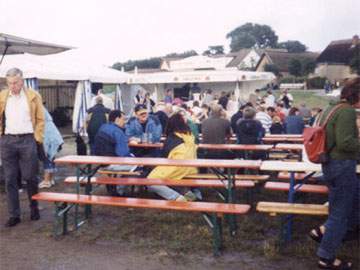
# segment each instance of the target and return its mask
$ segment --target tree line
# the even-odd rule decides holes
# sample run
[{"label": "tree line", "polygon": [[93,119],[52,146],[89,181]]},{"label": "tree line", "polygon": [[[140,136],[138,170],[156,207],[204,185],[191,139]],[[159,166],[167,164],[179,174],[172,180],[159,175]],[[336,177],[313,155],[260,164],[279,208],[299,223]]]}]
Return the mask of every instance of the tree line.
[{"label": "tree line", "polygon": [[[279,48],[286,49],[290,52],[305,52],[307,49],[306,45],[296,40],[292,41],[278,42],[278,37],[275,32],[270,26],[251,23],[246,23],[229,32],[225,37],[230,40],[230,52],[236,52],[244,48]],[[153,58],[134,60],[129,60],[125,62],[120,62],[114,63],[112,67],[119,70],[123,69],[127,71],[133,70],[136,66],[141,69],[159,68],[162,57],[151,57]],[[201,54],[211,56],[224,54],[225,49],[223,45],[211,45]],[[164,56],[167,57],[177,57],[181,58],[190,56],[199,55],[195,50],[191,50],[180,53],[171,53]]]}]

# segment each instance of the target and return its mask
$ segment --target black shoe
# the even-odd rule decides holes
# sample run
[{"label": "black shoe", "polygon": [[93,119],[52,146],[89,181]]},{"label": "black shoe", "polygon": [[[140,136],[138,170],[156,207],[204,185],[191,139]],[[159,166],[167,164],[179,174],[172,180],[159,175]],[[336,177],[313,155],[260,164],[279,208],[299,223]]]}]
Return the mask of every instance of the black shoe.
[{"label": "black shoe", "polygon": [[22,221],[21,220],[19,217],[10,217],[6,223],[5,222],[5,227],[11,227],[15,226]]},{"label": "black shoe", "polygon": [[40,218],[39,209],[37,208],[32,208],[31,210],[31,214],[30,219],[33,221],[39,220]]}]

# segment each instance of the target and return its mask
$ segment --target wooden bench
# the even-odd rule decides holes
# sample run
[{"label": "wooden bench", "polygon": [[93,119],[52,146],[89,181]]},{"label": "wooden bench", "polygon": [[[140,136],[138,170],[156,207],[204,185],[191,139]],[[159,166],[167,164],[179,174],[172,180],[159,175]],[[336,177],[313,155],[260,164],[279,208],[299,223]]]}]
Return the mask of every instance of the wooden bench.
[{"label": "wooden bench", "polygon": [[291,214],[312,215],[328,215],[328,207],[327,205],[317,204],[300,204],[294,203],[272,202],[258,202],[257,205],[256,210],[260,212],[263,212],[268,213],[272,216],[274,216],[278,214]]},{"label": "wooden bench", "polygon": [[[134,178],[126,178],[104,177],[91,177],[91,184],[106,185],[120,185],[141,186],[162,185],[184,187],[207,187],[220,188],[228,185],[226,180],[223,181],[214,179],[215,180],[203,179],[185,179],[181,180],[163,179]],[[238,179],[235,183],[235,187],[240,188],[249,188],[254,187],[254,182],[249,180],[245,180],[239,181]],[[68,177],[63,181],[68,184],[77,184],[77,177]],[[87,179],[83,179],[79,182],[83,185],[87,183]]]},{"label": "wooden bench", "polygon": [[111,170],[101,169],[97,171],[98,174],[111,175],[117,175],[134,176],[140,176],[141,174],[141,172],[139,171],[117,171]]},{"label": "wooden bench", "polygon": [[[242,204],[231,204],[207,202],[182,202],[162,200],[115,197],[108,196],[86,195],[45,192],[41,192],[32,197],[33,200],[51,202],[55,202],[56,212],[56,219],[62,219],[62,234],[67,234],[67,212],[71,209],[67,204],[76,205],[96,205],[120,207],[137,208],[163,210],[169,210],[189,212],[197,212],[206,213],[204,217],[206,219],[213,231],[214,247],[214,252],[217,256],[222,246],[222,214],[246,214],[250,209],[250,205]],[[55,220],[55,227],[59,220]]]},{"label": "wooden bench", "polygon": [[[241,181],[246,180],[256,182],[262,182],[267,180],[271,177],[268,175],[235,175],[235,180],[239,180]],[[215,174],[193,174],[185,177],[184,179],[219,179],[219,177]]]},{"label": "wooden bench", "polygon": [[[286,172],[280,172],[279,171],[277,179],[278,178],[280,180],[290,180],[290,173]],[[295,180],[304,180],[304,178],[305,178],[307,174],[305,173],[295,173]],[[308,180],[310,181],[314,181],[317,179],[313,177],[309,177]]]},{"label": "wooden bench", "polygon": [[[304,184],[300,185],[298,184],[294,186],[294,189],[298,192],[310,193],[314,193],[327,194],[328,192],[328,187],[324,185]],[[264,187],[266,188],[264,189],[283,191],[289,191],[290,187],[290,183],[278,182],[266,182]]]},{"label": "wooden bench", "polygon": [[[287,242],[291,240],[292,223],[292,219],[293,215],[300,215],[321,216],[328,215],[328,206],[321,204],[302,204],[296,203],[274,202],[258,202],[256,209],[259,212],[267,213],[271,216],[276,216],[279,214],[285,214],[286,216],[281,218],[281,227],[279,232],[280,249],[282,244]],[[283,227],[286,226],[286,229]]]},{"label": "wooden bench", "polygon": [[[271,177],[268,175],[235,175],[235,180],[239,180],[243,181],[244,180],[256,182],[260,182],[268,180]],[[138,171],[131,172],[125,171],[119,171],[103,170],[99,170],[98,172],[99,174],[108,175],[114,175],[135,176],[139,176],[142,174]],[[193,174],[185,177],[184,179],[219,179],[219,177],[215,174]]]},{"label": "wooden bench", "polygon": [[280,160],[288,158],[289,154],[290,153],[284,153],[274,152],[270,152],[269,155],[269,159],[282,159]]}]

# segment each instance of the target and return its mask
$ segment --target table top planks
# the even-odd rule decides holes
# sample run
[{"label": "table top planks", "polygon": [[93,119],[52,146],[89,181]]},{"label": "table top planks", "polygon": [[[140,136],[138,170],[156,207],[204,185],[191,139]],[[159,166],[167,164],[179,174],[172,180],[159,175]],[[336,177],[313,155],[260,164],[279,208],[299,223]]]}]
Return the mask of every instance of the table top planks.
[{"label": "table top planks", "polygon": [[259,169],[261,164],[261,160],[233,160],[211,159],[196,159],[190,160],[178,159],[156,158],[145,158],[123,157],[115,157],[93,156],[83,156],[70,155],[55,159],[55,164],[82,165],[108,165],[112,164],[119,165],[128,165],[151,166],[167,166],[190,167],[201,167],[232,168],[238,168]]}]

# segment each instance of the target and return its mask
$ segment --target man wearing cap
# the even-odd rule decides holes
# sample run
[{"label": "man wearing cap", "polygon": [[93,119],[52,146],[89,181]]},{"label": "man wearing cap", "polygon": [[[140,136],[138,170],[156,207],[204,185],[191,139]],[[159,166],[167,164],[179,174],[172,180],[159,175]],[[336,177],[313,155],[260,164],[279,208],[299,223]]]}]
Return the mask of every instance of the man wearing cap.
[{"label": "man wearing cap", "polygon": [[[131,117],[126,125],[126,134],[129,138],[130,141],[141,141],[145,137],[147,138],[148,142],[153,143],[160,142],[162,131],[162,127],[160,122],[158,118],[153,115],[149,115],[146,107],[142,104],[135,105],[135,117]],[[152,151],[135,151],[134,154],[138,156],[150,155]],[[145,150],[143,149],[137,149],[140,150]]]},{"label": "man wearing cap", "polygon": [[19,171],[21,174],[22,180],[26,182],[31,211],[30,216],[30,220],[38,220],[40,217],[37,201],[31,200],[32,196],[38,192],[37,171],[38,173],[37,144],[42,144],[44,135],[45,116],[41,96],[33,90],[24,87],[23,76],[22,71],[17,68],[13,68],[7,71],[6,78],[8,88],[0,93],[0,130],[1,158],[6,185],[8,206],[9,218],[5,225],[7,227],[12,227],[20,223],[20,208],[17,178]]}]

